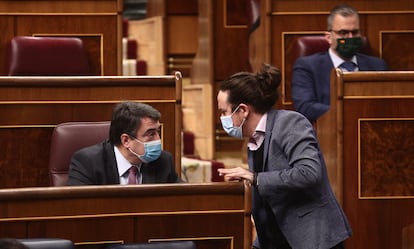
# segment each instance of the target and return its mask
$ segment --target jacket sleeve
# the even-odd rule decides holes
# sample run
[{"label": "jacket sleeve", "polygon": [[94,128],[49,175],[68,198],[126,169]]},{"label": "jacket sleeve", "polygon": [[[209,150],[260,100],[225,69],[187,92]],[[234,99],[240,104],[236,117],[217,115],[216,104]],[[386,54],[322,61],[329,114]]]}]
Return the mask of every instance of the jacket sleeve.
[{"label": "jacket sleeve", "polygon": [[277,118],[272,133],[269,144],[267,165],[268,171],[258,174],[258,188],[260,193],[274,195],[275,192],[280,193],[280,198],[290,191],[299,191],[313,188],[318,185],[323,181],[325,172],[323,161],[321,161],[318,143],[314,134],[312,126],[308,120],[300,114],[295,112],[287,112],[287,114]]},{"label": "jacket sleeve", "polygon": [[317,85],[318,85],[316,81],[317,79],[309,58],[306,59],[302,57],[296,61],[293,68],[292,83],[291,87],[292,91],[292,99],[295,110],[303,114],[312,123],[317,120],[320,116],[329,110],[329,105],[320,102],[317,95],[318,89],[316,89]]},{"label": "jacket sleeve", "polygon": [[83,155],[83,151],[77,151],[73,156],[69,167],[68,180],[68,185],[90,185],[95,184],[92,178],[93,173],[92,172],[91,167],[86,166],[91,164],[89,163],[88,162],[88,158]]}]

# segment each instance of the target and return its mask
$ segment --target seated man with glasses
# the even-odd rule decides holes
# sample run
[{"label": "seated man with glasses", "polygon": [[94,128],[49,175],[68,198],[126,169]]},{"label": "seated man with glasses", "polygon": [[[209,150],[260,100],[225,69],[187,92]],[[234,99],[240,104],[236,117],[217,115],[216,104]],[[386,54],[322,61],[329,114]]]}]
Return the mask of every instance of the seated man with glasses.
[{"label": "seated man with glasses", "polygon": [[175,183],[181,181],[176,172],[171,153],[162,150],[160,135],[160,121],[161,116],[160,112],[151,106],[142,103],[132,102],[121,102],[115,106],[113,111],[109,134],[109,139],[101,143],[84,148],[76,152],[72,157],[69,170],[68,185],[95,185],[157,183]]},{"label": "seated man with glasses", "polygon": [[340,68],[345,71],[382,71],[387,70],[387,66],[384,60],[375,57],[362,54],[358,52],[362,45],[358,12],[352,7],[345,5],[339,5],[332,9],[327,19],[328,31],[324,33],[326,39],[330,45],[328,51],[298,58],[293,67],[292,84],[292,99],[295,110],[301,113],[305,116],[313,123],[323,114],[328,111],[330,100],[330,73],[333,68]]}]

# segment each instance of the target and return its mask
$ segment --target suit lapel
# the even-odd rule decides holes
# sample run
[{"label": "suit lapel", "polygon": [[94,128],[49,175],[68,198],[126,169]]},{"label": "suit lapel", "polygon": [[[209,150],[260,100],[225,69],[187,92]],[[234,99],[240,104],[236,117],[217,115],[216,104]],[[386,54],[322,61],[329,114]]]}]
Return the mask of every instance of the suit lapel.
[{"label": "suit lapel", "polygon": [[142,183],[151,183],[156,181],[154,180],[152,176],[148,174],[148,169],[147,171],[148,164],[143,163],[141,166],[141,171]]},{"label": "suit lapel", "polygon": [[264,171],[268,157],[269,148],[270,140],[272,135],[272,131],[273,131],[275,117],[277,113],[277,110],[272,110],[267,113],[266,127],[264,143],[264,148],[263,160],[262,171]]},{"label": "suit lapel", "polygon": [[367,61],[366,57],[362,56],[358,54],[357,55],[357,62],[359,70],[360,71],[369,71],[373,69],[369,69],[373,66],[371,65],[370,67],[368,60]]},{"label": "suit lapel", "polygon": [[248,161],[249,169],[252,171],[254,171],[254,167],[253,156],[252,150],[251,152],[250,149],[247,149],[248,157]]},{"label": "suit lapel", "polygon": [[105,163],[104,163],[106,178],[108,182],[107,184],[119,184],[119,175],[118,171],[117,166],[114,149],[113,145],[107,140],[104,145],[105,157]]}]

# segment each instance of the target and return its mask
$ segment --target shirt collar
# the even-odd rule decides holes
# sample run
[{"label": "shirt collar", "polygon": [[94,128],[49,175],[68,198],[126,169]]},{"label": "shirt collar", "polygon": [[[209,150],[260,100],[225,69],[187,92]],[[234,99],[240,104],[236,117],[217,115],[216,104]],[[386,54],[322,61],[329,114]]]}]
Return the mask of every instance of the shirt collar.
[{"label": "shirt collar", "polygon": [[122,155],[117,146],[114,145],[114,149],[117,166],[118,170],[119,176],[123,176],[128,173],[127,172],[131,166],[131,163]]},{"label": "shirt collar", "polygon": [[259,121],[253,134],[249,140],[248,145],[249,149],[253,151],[257,150],[262,144],[264,140],[266,127],[267,117],[267,113],[265,113],[261,118]]},{"label": "shirt collar", "polygon": [[[345,61],[341,58],[335,53],[334,52],[330,47],[329,49],[329,54],[335,68],[337,68]],[[355,63],[355,65],[358,65],[356,56],[353,56],[351,59],[351,61]]]}]

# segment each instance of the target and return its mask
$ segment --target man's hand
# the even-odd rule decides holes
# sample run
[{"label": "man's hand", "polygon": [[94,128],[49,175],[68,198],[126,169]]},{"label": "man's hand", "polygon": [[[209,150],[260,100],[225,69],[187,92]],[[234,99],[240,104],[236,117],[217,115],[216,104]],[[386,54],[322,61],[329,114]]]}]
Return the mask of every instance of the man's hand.
[{"label": "man's hand", "polygon": [[226,181],[237,181],[246,180],[251,184],[253,183],[253,179],[254,177],[253,173],[246,169],[241,167],[236,167],[234,168],[219,168],[218,171],[219,175],[224,177]]}]

